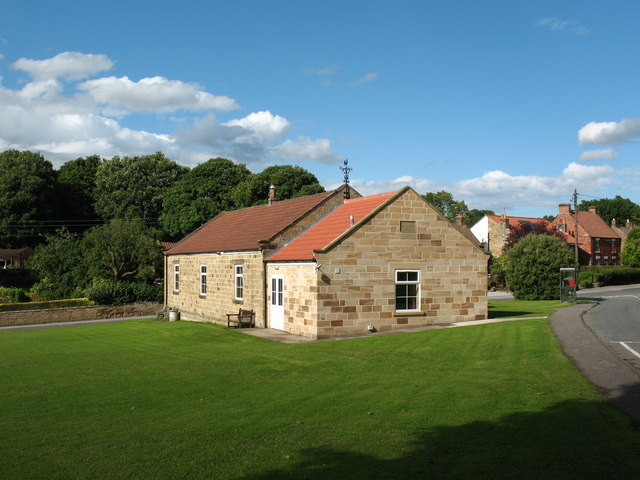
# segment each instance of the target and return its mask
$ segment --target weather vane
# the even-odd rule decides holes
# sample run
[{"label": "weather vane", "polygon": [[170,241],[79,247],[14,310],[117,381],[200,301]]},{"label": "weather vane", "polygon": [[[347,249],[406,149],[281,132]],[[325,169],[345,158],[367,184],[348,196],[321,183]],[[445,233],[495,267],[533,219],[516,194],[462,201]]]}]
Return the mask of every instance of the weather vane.
[{"label": "weather vane", "polygon": [[349,172],[354,169],[353,168],[348,166],[348,159],[345,159],[343,163],[344,167],[339,167],[340,169],[344,174],[344,182],[345,186],[344,197],[346,199],[350,199]]}]

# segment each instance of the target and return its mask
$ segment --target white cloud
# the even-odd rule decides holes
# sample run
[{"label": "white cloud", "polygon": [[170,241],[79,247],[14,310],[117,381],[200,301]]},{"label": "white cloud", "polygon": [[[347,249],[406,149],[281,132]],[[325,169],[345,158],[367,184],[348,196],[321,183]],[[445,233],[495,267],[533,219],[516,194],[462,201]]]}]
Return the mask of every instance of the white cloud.
[{"label": "white cloud", "polygon": [[[66,52],[47,60],[21,59],[12,66],[29,73],[34,79],[18,89],[5,88],[0,83],[0,147],[40,151],[57,166],[76,157],[95,154],[108,158],[117,155],[140,155],[161,151],[180,163],[193,165],[215,156],[223,156],[243,163],[255,170],[279,162],[301,163],[307,161],[330,163],[338,160],[330,140],[301,137],[294,139],[287,138],[292,126],[288,119],[265,110],[252,113],[221,123],[212,112],[237,108],[236,102],[229,97],[212,95],[199,85],[157,76],[135,82],[126,77],[103,77],[77,83],[73,81],[111,67],[112,62],[105,56]],[[171,121],[180,126],[161,133],[129,127],[121,117],[126,114],[138,114],[135,121],[144,121],[145,114],[154,114],[165,126]],[[167,117],[167,112],[184,111],[182,118]]]},{"label": "white cloud", "polygon": [[613,159],[618,157],[618,154],[611,148],[606,148],[608,149],[589,150],[582,153],[579,160],[582,162],[588,162],[605,159]]},{"label": "white cloud", "polygon": [[302,136],[295,140],[287,140],[281,144],[271,149],[270,153],[276,161],[289,162],[295,163],[309,161],[314,161],[329,164],[335,163],[342,159],[334,152],[331,141],[327,139],[318,139],[314,140],[307,137]]},{"label": "white cloud", "polygon": [[[368,195],[401,189],[404,185],[409,185],[420,194],[444,190],[451,193],[456,200],[464,200],[468,208],[487,209],[499,212],[505,211],[509,214],[535,217],[553,213],[557,210],[557,204],[568,202],[574,189],[596,195],[606,187],[618,184],[617,172],[609,166],[588,166],[573,162],[569,164],[557,177],[546,177],[534,175],[515,176],[503,171],[497,170],[486,172],[480,177],[472,178],[452,183],[416,178],[407,174],[390,181],[365,181],[354,179],[351,183],[356,190],[364,195]],[[327,188],[335,188],[339,184],[333,180]]]},{"label": "white cloud", "polygon": [[[403,175],[392,180],[376,181],[369,181],[358,179],[353,179],[350,183],[361,195],[369,195],[398,190],[407,185],[411,186],[415,190],[419,193],[423,194],[429,191],[434,191],[439,190],[439,183],[432,180],[415,178],[410,175]],[[332,189],[337,188],[343,181],[337,182],[333,181],[326,189]]]},{"label": "white cloud", "polygon": [[78,89],[87,92],[96,102],[112,107],[125,109],[129,111],[140,112],[166,113],[182,109],[190,111],[202,111],[212,109],[226,111],[232,110],[239,107],[234,100],[225,96],[216,96],[206,92],[197,84],[167,79],[159,76],[148,78],[144,78],[137,82],[131,81],[127,76],[118,78],[113,76],[87,81],[78,85]]},{"label": "white cloud", "polygon": [[278,115],[274,115],[269,111],[262,111],[258,112],[254,112],[242,118],[229,121],[222,124],[225,126],[235,126],[240,127],[246,130],[247,134],[239,137],[239,139],[249,139],[254,138],[259,141],[270,141],[282,138],[290,128],[290,122]]},{"label": "white cloud", "polygon": [[366,74],[356,81],[349,84],[349,86],[355,86],[362,85],[362,84],[374,82],[379,77],[379,73],[372,72]]},{"label": "white cloud", "polygon": [[45,60],[36,60],[21,58],[10,66],[15,69],[27,72],[32,77],[39,80],[44,80],[58,78],[62,78],[70,80],[78,80],[93,74],[111,69],[113,63],[106,55],[86,54],[75,52],[65,52]]},{"label": "white cloud", "polygon": [[534,22],[534,26],[546,28],[553,32],[557,32],[567,30],[576,35],[585,35],[589,33],[589,31],[579,20],[565,20],[554,17],[540,18]]},{"label": "white cloud", "polygon": [[616,145],[628,142],[640,136],[640,118],[631,117],[623,119],[619,122],[590,122],[579,130],[578,137],[580,145],[592,144],[611,145]]},{"label": "white cloud", "polygon": [[567,201],[571,192],[576,188],[596,194],[604,188],[617,182],[615,170],[609,166],[589,166],[572,162],[557,177],[547,177],[534,175],[522,176],[513,176],[505,172],[497,170],[484,173],[483,176],[457,182],[452,185],[450,190],[456,198],[464,198],[470,208],[481,208],[502,211],[506,209],[533,210],[542,206],[553,206],[562,201]]}]

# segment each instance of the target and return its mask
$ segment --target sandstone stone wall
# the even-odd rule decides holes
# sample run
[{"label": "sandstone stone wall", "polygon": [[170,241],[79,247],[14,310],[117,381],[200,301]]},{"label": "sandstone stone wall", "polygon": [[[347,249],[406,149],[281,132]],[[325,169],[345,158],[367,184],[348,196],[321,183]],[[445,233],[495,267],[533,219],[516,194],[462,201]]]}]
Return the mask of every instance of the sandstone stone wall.
[{"label": "sandstone stone wall", "polygon": [[494,257],[498,257],[502,255],[504,246],[507,238],[510,233],[509,221],[504,219],[497,223],[490,219],[488,220],[488,230],[489,246],[490,252]]},{"label": "sandstone stone wall", "polygon": [[0,312],[0,327],[68,322],[88,320],[118,318],[141,316],[154,316],[162,310],[162,305],[154,303],[139,304],[118,306],[101,306],[81,307],[54,309],[25,311],[7,312]]},{"label": "sandstone stone wall", "polygon": [[[317,256],[317,263],[323,265],[318,273],[317,288],[318,317],[316,334],[317,338],[367,333],[369,324],[380,332],[411,327],[483,319],[487,317],[487,255],[480,249],[474,246],[444,218],[440,216],[413,191],[408,191],[334,248]],[[418,312],[395,312],[395,270],[406,270],[420,271],[420,308]],[[415,222],[415,233],[400,233],[400,221]]]},{"label": "sandstone stone wall", "polygon": [[[282,275],[284,279],[284,322],[285,330],[294,334],[317,339],[317,326],[316,322],[317,310],[317,276],[314,263],[298,264],[284,264],[267,264],[267,280],[273,275]],[[266,295],[268,299],[270,295],[270,289]],[[268,281],[269,289],[271,281]],[[266,308],[269,309],[269,301]]]},{"label": "sandstone stone wall", "polygon": [[[213,254],[175,255],[167,257],[167,267],[165,272],[166,296],[166,307],[179,310],[181,320],[211,322],[226,324],[226,314],[237,313],[240,308],[254,311],[256,315],[256,326],[264,327],[265,322],[264,309],[264,278],[262,256],[260,251]],[[239,264],[243,265],[244,291],[242,300],[235,299],[235,266]],[[200,295],[200,265],[207,265],[207,295]],[[174,291],[174,264],[180,264],[179,291]]]}]

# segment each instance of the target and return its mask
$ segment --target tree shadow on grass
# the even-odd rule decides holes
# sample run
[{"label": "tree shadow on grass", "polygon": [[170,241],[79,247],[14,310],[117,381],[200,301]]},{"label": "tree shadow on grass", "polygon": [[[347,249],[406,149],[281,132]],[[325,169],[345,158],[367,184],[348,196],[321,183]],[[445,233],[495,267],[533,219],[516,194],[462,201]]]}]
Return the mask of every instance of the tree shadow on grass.
[{"label": "tree shadow on grass", "polygon": [[[495,422],[475,422],[459,426],[441,426],[418,432],[406,455],[395,458],[383,459],[352,451],[340,451],[330,448],[301,449],[287,467],[241,478],[246,480],[341,479],[359,480],[382,479],[550,479],[640,479],[640,436],[630,428],[626,418],[599,402],[573,400],[560,403],[540,412],[508,414]],[[639,392],[633,388],[622,396],[629,395],[634,398]]]}]

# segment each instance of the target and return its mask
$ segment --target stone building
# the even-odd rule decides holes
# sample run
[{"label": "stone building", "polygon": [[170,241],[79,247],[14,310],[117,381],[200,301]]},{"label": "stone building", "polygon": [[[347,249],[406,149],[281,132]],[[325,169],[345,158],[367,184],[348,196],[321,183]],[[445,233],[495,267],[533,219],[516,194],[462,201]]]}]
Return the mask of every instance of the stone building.
[{"label": "stone building", "polygon": [[[256,326],[265,327],[266,287],[264,260],[266,256],[333,209],[343,201],[345,186],[332,191],[284,201],[276,201],[275,192],[271,190],[268,204],[222,213],[205,224],[165,251],[165,308],[178,310],[183,320],[224,322],[228,313],[238,312],[239,308],[253,310],[256,314]],[[360,196],[352,187],[350,196]]]},{"label": "stone building", "polygon": [[[242,306],[256,311],[257,324],[312,338],[365,334],[370,331],[388,331],[412,327],[483,319],[487,317],[487,255],[469,233],[442,216],[410,187],[395,192],[345,200],[333,193],[281,232],[260,244],[262,249],[235,249],[232,242],[221,252],[196,253],[185,245],[188,237],[167,252],[167,284],[177,277],[178,287],[167,290],[167,306],[180,309],[185,319],[223,321],[225,314],[237,311],[238,265],[242,273]],[[196,290],[205,282],[206,299]],[[230,234],[241,239],[241,228]],[[246,219],[246,210],[233,215]]]}]

